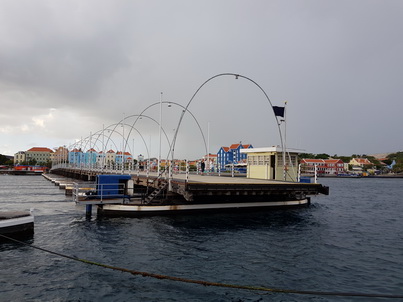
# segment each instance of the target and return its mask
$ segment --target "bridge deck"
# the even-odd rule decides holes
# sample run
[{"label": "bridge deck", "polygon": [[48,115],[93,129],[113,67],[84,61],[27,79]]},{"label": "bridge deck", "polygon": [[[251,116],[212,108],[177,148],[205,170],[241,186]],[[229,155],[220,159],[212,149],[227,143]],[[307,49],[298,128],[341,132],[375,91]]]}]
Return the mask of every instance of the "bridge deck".
[{"label": "bridge deck", "polygon": [[[297,199],[301,199],[308,195],[328,194],[328,188],[319,184],[290,182],[286,181],[256,179],[252,179],[240,176],[233,177],[210,175],[190,174],[187,181],[185,173],[173,174],[171,190],[165,194],[165,198],[172,199],[183,199],[194,202],[204,202],[208,200],[212,202],[229,202],[241,200],[268,201]],[[139,189],[144,188],[158,189],[162,182],[167,181],[163,178],[158,179],[158,174],[156,172],[147,174],[127,173],[132,175],[132,178]],[[61,174],[69,177],[85,179],[90,179],[103,172],[77,170],[71,169],[59,169],[51,172],[57,174]]]}]

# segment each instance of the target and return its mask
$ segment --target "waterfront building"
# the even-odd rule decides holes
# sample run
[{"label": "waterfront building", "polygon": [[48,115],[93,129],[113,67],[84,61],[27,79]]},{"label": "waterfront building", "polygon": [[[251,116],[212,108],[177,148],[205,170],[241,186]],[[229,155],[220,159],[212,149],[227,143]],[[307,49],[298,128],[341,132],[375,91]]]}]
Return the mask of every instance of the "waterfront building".
[{"label": "waterfront building", "polygon": [[99,167],[103,167],[101,166],[106,164],[105,156],[105,153],[102,151],[101,151],[97,154],[96,159],[96,166]]},{"label": "waterfront building", "polygon": [[318,175],[335,175],[342,174],[346,173],[345,164],[341,159],[302,159],[300,162],[302,166],[302,172],[306,174],[315,174],[315,166]]},{"label": "waterfront building", "polygon": [[27,162],[35,160],[37,164],[38,163],[42,163],[44,164],[50,161],[51,161],[51,156],[53,153],[54,152],[50,149],[45,147],[34,147],[26,151],[26,160]]},{"label": "waterfront building", "polygon": [[349,165],[350,165],[358,167],[362,167],[361,168],[367,165],[373,165],[371,161],[370,161],[366,158],[352,158],[349,163]]},{"label": "waterfront building", "polygon": [[115,164],[115,162],[116,154],[114,150],[110,149],[111,150],[107,151],[106,156],[106,161],[105,163],[108,167],[114,164]]},{"label": "waterfront building", "polygon": [[282,148],[276,147],[265,147],[263,148],[254,148],[242,149],[239,151],[247,156],[247,178],[279,180],[296,181],[298,173],[298,157],[299,151],[291,149],[287,149],[286,156],[286,165],[284,170],[283,153]]},{"label": "waterfront building", "polygon": [[69,153],[68,149],[64,146],[59,146],[51,156],[51,159],[52,163],[63,163],[67,162]]},{"label": "waterfront building", "polygon": [[21,163],[26,161],[26,152],[24,151],[20,151],[16,153],[15,152],[14,159],[14,165],[21,164]]},{"label": "waterfront building", "polygon": [[81,149],[74,148],[73,150],[69,151],[68,160],[71,165],[75,166],[79,166],[84,162],[84,158],[83,153]]},{"label": "waterfront building", "polygon": [[366,158],[352,158],[349,163],[349,164],[354,172],[360,173],[363,172],[364,168],[367,167],[367,168],[371,168],[373,167],[373,163]]},{"label": "waterfront building", "polygon": [[247,156],[246,153],[241,153],[240,150],[243,149],[249,149],[254,147],[250,144],[243,145],[240,143],[236,144],[233,144],[229,147],[221,147],[217,153],[217,164],[220,170],[225,170],[225,166],[229,164],[235,164],[247,162],[246,161]]},{"label": "waterfront building", "polygon": [[97,159],[98,152],[95,149],[91,148],[84,154],[84,164],[88,166],[95,166]]},{"label": "waterfront building", "polygon": [[132,162],[132,157],[131,153],[127,152],[122,153],[122,151],[118,151],[116,154],[115,159],[115,163],[120,164],[122,164],[122,158],[124,163]]}]

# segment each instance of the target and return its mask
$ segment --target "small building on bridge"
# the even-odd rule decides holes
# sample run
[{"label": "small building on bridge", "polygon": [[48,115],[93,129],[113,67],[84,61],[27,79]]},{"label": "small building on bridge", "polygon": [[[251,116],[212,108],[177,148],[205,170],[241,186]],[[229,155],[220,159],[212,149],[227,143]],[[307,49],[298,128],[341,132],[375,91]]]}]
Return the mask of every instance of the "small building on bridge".
[{"label": "small building on bridge", "polygon": [[287,149],[286,156],[285,168],[284,170],[283,153],[282,148],[275,146],[271,147],[256,148],[242,149],[239,151],[247,155],[247,178],[277,180],[297,181],[298,169],[298,155],[300,152],[294,149]]}]

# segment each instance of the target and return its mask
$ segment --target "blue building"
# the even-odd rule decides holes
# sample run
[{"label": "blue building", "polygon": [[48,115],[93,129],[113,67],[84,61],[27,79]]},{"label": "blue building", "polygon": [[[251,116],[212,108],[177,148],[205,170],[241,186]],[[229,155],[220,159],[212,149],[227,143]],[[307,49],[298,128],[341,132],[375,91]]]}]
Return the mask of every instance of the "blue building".
[{"label": "blue building", "polygon": [[70,151],[69,150],[68,159],[69,163],[75,166],[80,166],[82,162],[83,164],[84,162],[84,155],[81,149],[78,149],[76,148]]},{"label": "blue building", "polygon": [[246,161],[247,155],[243,153],[240,152],[241,149],[246,149],[253,148],[252,144],[243,145],[240,143],[236,144],[233,144],[229,147],[221,147],[217,153],[217,164],[221,171],[226,169],[225,165],[232,164],[246,163]]},{"label": "blue building", "polygon": [[[118,151],[116,154],[115,161],[117,164],[121,164],[123,158],[124,163],[128,163],[132,162],[132,155],[128,152],[126,152],[122,153],[122,151]],[[123,153],[123,157],[122,155]]]},{"label": "blue building", "polygon": [[95,166],[95,165],[97,161],[97,157],[98,153],[95,149],[91,148],[84,154],[84,164],[90,166]]}]

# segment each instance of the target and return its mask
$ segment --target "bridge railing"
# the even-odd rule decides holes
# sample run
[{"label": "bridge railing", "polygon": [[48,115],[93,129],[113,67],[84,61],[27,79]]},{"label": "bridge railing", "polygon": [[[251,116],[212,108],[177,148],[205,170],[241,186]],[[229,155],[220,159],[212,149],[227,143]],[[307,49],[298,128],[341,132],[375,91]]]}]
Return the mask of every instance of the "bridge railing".
[{"label": "bridge railing", "polygon": [[89,184],[85,184],[84,188],[82,183],[74,183],[73,186],[72,197],[73,195],[73,201],[78,204],[92,204],[115,203],[122,203],[122,199],[129,198],[130,196],[128,193],[129,190],[135,189],[126,187],[125,183],[121,183],[95,184],[97,183]]}]

